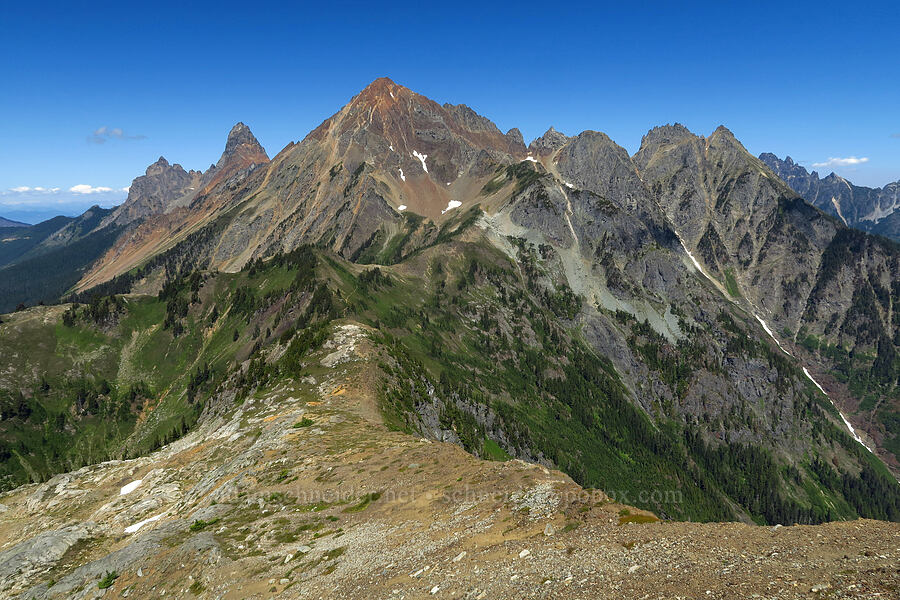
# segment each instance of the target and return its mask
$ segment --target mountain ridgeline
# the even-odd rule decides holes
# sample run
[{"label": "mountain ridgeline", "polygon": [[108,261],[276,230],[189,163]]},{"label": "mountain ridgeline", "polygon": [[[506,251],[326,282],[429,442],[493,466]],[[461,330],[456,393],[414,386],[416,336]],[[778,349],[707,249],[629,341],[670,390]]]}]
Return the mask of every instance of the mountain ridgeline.
[{"label": "mountain ridgeline", "polygon": [[[222,158],[202,174],[161,159],[135,180],[125,204],[92,220],[74,239],[104,240],[101,250],[82,260],[77,281],[58,282],[55,293],[75,303],[23,310],[2,318],[0,380],[2,482],[9,487],[108,458],[140,455],[282,383],[316,375],[307,360],[341,324],[360,324],[380,357],[371,376],[384,422],[395,429],[455,444],[482,458],[518,458],[560,468],[583,486],[599,488],[666,518],[807,524],[862,516],[900,521],[900,356],[900,248],[885,239],[857,231],[801,199],[765,162],[750,155],[724,126],[703,138],[678,125],[652,129],[634,157],[599,131],[569,137],[553,129],[527,146],[518,130],[503,131],[465,105],[440,105],[387,79],[378,79],[303,139],[270,158],[243,123],[231,130]],[[0,273],[49,256],[47,239],[20,243]]]},{"label": "mountain ridgeline", "polygon": [[811,204],[825,212],[839,218],[845,225],[900,241],[900,188],[900,181],[887,184],[882,188],[872,188],[855,185],[832,172],[824,178],[820,178],[818,172],[809,172],[802,166],[794,162],[790,156],[782,160],[770,153],[763,153],[759,157],[769,168],[781,178],[798,194]]},{"label": "mountain ridgeline", "polygon": [[0,217],[0,229],[6,228],[21,227],[28,227],[28,224]]}]

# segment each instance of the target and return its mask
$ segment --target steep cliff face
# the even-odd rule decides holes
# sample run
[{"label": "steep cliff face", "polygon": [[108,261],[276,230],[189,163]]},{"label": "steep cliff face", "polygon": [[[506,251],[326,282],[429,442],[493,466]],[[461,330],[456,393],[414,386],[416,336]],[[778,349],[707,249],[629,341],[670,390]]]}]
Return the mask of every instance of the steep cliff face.
[{"label": "steep cliff face", "polygon": [[[728,130],[719,127],[709,138],[696,137],[682,128],[673,128],[674,132],[655,130],[647,135],[635,159],[644,180],[690,250],[696,250],[706,268],[726,285],[735,296],[742,296],[772,319],[780,329],[787,328],[795,331],[804,325],[822,333],[830,316],[819,314],[821,300],[827,295],[843,299],[831,309],[841,314],[831,325],[838,328],[851,307],[853,294],[872,277],[875,286],[888,288],[897,255],[894,246],[851,233],[835,219],[823,214],[804,202],[758,160],[750,156]],[[838,264],[822,261],[839,253],[836,247],[857,236],[862,241],[851,262]],[[855,344],[872,342],[861,338],[843,340]],[[845,269],[844,277],[834,277],[834,269]],[[884,321],[883,325],[891,330],[890,322]],[[826,254],[833,241],[835,248]]]},{"label": "steep cliff face", "polygon": [[229,133],[223,152],[218,161],[205,172],[191,171],[187,172],[178,164],[170,165],[164,157],[148,167],[145,175],[134,179],[125,203],[118,207],[102,224],[102,228],[119,227],[124,229],[101,257],[79,281],[76,290],[83,290],[101,283],[132,269],[183,240],[187,235],[198,230],[232,208],[241,199],[241,190],[258,170],[270,161],[264,150],[245,124],[237,123]]}]

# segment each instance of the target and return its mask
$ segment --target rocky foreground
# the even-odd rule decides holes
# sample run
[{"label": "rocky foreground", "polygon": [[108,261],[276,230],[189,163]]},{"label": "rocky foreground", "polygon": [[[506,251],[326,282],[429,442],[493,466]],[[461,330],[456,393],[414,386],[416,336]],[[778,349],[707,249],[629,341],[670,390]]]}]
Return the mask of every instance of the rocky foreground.
[{"label": "rocky foreground", "polygon": [[227,397],[208,408],[195,432],[147,457],[92,466],[0,496],[0,598],[427,598],[827,598],[900,597],[900,524],[871,521],[842,522],[819,526],[761,527],[737,523],[700,524],[657,521],[651,514],[613,502],[603,493],[583,490],[560,472],[517,461],[487,463],[454,446],[390,431],[382,424],[375,398],[382,356],[360,325],[342,325],[308,367],[310,376],[239,402]]}]

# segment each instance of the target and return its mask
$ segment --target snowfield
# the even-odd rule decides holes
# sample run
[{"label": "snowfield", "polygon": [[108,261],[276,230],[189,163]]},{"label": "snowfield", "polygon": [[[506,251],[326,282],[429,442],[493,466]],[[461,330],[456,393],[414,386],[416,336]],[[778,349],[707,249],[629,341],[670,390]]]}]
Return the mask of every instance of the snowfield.
[{"label": "snowfield", "polygon": [[127,484],[120,489],[120,495],[124,495],[128,494],[134,490],[141,485],[142,481],[140,478]]},{"label": "snowfield", "polygon": [[461,201],[452,200],[450,202],[449,200],[447,207],[441,211],[441,214],[444,214],[450,210],[458,207],[462,205]]},{"label": "snowfield", "polygon": [[417,151],[413,151],[412,155],[416,158],[419,159],[422,165],[423,169],[427,174],[428,171],[426,160],[428,155],[421,154]]},{"label": "snowfield", "polygon": [[154,522],[160,519],[164,514],[159,514],[134,524],[125,528],[125,533],[135,533],[145,525],[149,523]]}]

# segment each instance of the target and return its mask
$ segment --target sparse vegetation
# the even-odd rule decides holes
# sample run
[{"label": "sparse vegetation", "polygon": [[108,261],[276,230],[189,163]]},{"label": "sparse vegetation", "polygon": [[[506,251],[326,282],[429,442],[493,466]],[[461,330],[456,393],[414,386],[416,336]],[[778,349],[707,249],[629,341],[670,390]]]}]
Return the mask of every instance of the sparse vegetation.
[{"label": "sparse vegetation", "polygon": [[110,588],[114,584],[115,580],[119,578],[119,574],[115,571],[111,571],[106,573],[100,580],[96,586],[100,589],[106,589]]}]

